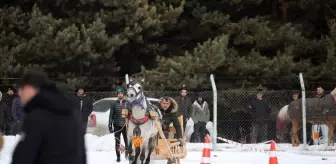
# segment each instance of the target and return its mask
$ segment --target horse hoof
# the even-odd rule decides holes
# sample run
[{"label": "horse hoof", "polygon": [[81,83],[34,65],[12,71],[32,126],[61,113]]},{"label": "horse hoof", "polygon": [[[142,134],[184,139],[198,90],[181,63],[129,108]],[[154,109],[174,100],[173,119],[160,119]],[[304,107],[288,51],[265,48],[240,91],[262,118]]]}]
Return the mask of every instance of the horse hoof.
[{"label": "horse hoof", "polygon": [[130,161],[134,161],[135,157],[136,156],[128,156],[128,158]]},{"label": "horse hoof", "polygon": [[175,158],[173,159],[168,159],[167,164],[175,164],[176,163],[176,159]]}]

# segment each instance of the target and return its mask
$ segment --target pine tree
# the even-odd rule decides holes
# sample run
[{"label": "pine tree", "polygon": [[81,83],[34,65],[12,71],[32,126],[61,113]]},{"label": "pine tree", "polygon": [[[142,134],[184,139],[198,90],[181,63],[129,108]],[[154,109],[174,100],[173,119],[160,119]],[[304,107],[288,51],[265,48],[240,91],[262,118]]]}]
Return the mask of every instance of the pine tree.
[{"label": "pine tree", "polygon": [[[302,71],[308,81],[330,81],[334,80],[335,59],[335,36],[333,19],[336,12],[336,1],[326,0],[310,0],[286,1],[284,5],[282,0],[240,0],[230,1],[226,0],[216,1],[194,0],[168,0],[164,1],[136,0],[111,1],[103,0],[60,0],[56,1],[36,0],[16,0],[2,2],[0,12],[0,31],[2,36],[0,40],[0,55],[2,62],[0,73],[1,77],[17,77],[23,68],[36,68],[45,70],[52,77],[65,85],[72,86],[77,83],[85,83],[99,87],[111,85],[114,81],[116,76],[122,76],[126,73],[131,74],[141,72],[146,74],[150,89],[169,88],[177,88],[184,83],[193,88],[209,87],[209,74],[213,73],[218,77],[234,77],[230,79],[217,79],[217,83],[222,88],[254,88],[261,83],[265,83],[263,87],[274,89],[290,89],[292,85],[283,85],[282,81],[297,81],[297,74]],[[234,78],[242,78],[243,84]],[[226,44],[217,45],[222,42]]]},{"label": "pine tree", "polygon": [[228,38],[226,35],[222,35],[212,39],[214,40],[209,40],[197,46],[192,53],[187,51],[185,52],[184,56],[177,56],[172,58],[158,57],[158,69],[148,71],[143,68],[142,72],[148,84],[158,86],[162,89],[171,88],[177,89],[183,85],[186,85],[191,88],[195,88],[203,84],[207,84],[208,78],[208,74],[220,67],[232,53],[227,47],[228,43]]}]

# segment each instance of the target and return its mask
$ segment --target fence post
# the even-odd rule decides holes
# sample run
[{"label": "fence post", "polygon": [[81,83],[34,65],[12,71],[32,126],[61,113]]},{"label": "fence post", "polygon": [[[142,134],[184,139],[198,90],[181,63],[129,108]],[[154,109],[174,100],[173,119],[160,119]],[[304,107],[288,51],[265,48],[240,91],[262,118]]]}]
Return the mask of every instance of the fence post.
[{"label": "fence post", "polygon": [[213,96],[213,132],[212,139],[213,150],[216,150],[217,142],[217,91],[216,84],[214,79],[214,75],[212,73],[210,76],[211,86],[212,84]]},{"label": "fence post", "polygon": [[126,87],[129,82],[129,78],[128,74],[125,74],[125,79]]},{"label": "fence post", "polygon": [[302,116],[303,132],[303,139],[304,149],[308,150],[307,143],[307,139],[306,122],[306,100],[305,89],[303,77],[302,73],[301,72],[299,75],[300,82],[302,93]]}]

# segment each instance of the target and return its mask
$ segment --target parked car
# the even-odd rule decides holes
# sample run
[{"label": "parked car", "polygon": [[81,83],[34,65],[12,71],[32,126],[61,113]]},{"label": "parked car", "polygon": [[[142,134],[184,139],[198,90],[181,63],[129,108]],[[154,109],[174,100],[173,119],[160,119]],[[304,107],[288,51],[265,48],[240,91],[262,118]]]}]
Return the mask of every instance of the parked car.
[{"label": "parked car", "polygon": [[[105,135],[110,133],[108,129],[108,123],[109,119],[110,109],[112,103],[118,100],[118,98],[116,97],[112,97],[110,98],[105,98],[97,101],[93,103],[93,111],[89,117],[89,119],[87,129],[87,133],[93,134],[99,136]],[[150,103],[158,106],[159,104],[158,102],[159,100],[155,98],[147,98]]]}]

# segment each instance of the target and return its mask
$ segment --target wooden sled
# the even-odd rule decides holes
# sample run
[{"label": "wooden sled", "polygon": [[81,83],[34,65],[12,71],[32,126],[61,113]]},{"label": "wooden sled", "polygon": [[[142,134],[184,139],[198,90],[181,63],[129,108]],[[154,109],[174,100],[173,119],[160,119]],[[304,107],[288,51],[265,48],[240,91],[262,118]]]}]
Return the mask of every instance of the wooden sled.
[{"label": "wooden sled", "polygon": [[155,151],[153,151],[151,159],[160,160],[166,160],[173,159],[172,163],[176,164],[180,164],[180,159],[184,159],[187,156],[186,139],[184,135],[183,122],[183,116],[179,116],[179,120],[181,127],[182,132],[181,133],[183,137],[185,143],[183,147],[179,146],[180,142],[176,139],[175,138],[171,138],[176,132],[175,128],[172,126],[169,127],[169,133],[171,133],[169,138],[165,138],[164,134],[159,124],[157,122],[156,124],[157,129],[158,127],[159,133],[161,138],[158,139],[157,145],[155,149]]}]

